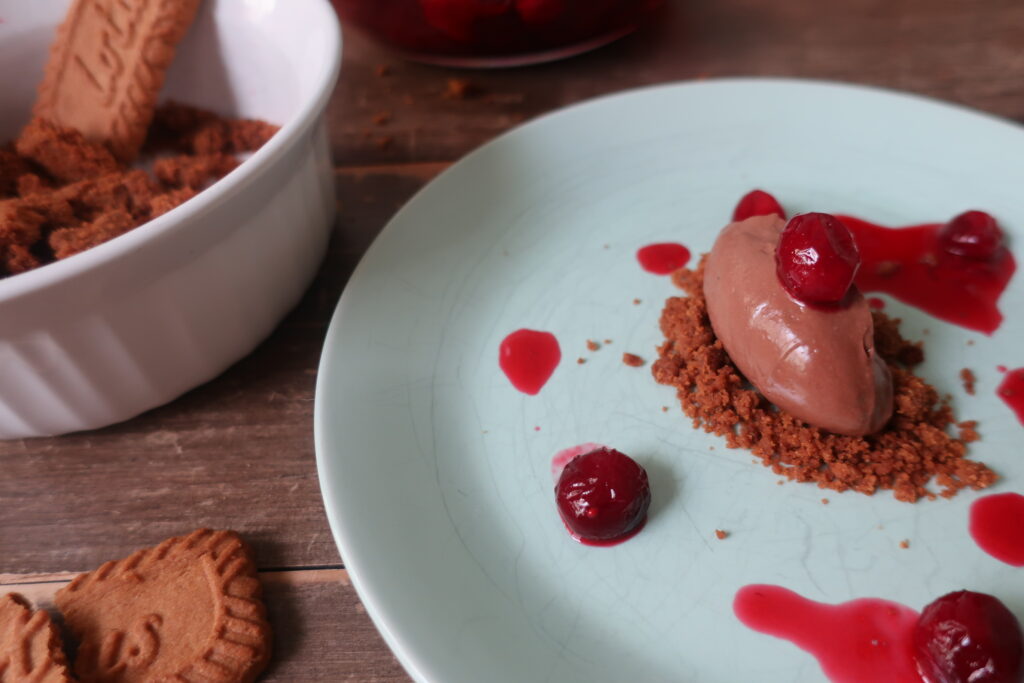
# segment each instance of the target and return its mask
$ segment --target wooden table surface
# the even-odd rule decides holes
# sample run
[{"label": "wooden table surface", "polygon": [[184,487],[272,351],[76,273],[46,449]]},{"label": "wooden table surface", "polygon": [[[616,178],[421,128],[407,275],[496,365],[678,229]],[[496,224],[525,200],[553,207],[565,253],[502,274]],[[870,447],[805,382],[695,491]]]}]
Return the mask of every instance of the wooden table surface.
[{"label": "wooden table surface", "polygon": [[[276,638],[274,658],[262,681],[409,681],[370,621],[350,584],[327,525],[316,476],[312,428],[313,396],[321,344],[336,301],[359,258],[390,217],[422,185],[473,148],[521,122],[570,103],[605,93],[654,83],[742,75],[777,75],[833,79],[900,89],[949,100],[1015,120],[1024,121],[1024,4],[1019,0],[830,0],[677,0],[655,25],[594,53],[544,66],[494,71],[460,71],[405,63],[350,31],[346,33],[342,74],[328,111],[340,213],[328,255],[310,291],[264,344],[221,376],[164,407],[104,430],[53,438],[0,442],[0,593],[15,589],[48,607],[55,591],[75,574],[169,537],[204,526],[237,529],[255,546]],[[479,88],[478,96],[460,100],[442,97],[449,78],[466,78]],[[374,118],[386,111],[391,120],[380,126]]]}]

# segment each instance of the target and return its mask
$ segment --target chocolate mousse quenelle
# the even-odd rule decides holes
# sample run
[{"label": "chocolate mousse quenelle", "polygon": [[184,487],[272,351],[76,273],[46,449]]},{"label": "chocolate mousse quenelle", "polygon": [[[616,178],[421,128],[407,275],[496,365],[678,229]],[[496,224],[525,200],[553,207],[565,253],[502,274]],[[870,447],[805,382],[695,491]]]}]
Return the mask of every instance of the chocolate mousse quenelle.
[{"label": "chocolate mousse quenelle", "polygon": [[711,326],[735,364],[756,389],[777,407],[817,428],[844,435],[859,436],[874,433],[885,425],[893,413],[893,382],[888,366],[875,350],[872,315],[864,298],[853,282],[861,258],[849,229],[835,217],[821,213],[799,214],[787,222],[776,213],[734,221],[721,231],[708,257],[704,277],[704,289]]}]

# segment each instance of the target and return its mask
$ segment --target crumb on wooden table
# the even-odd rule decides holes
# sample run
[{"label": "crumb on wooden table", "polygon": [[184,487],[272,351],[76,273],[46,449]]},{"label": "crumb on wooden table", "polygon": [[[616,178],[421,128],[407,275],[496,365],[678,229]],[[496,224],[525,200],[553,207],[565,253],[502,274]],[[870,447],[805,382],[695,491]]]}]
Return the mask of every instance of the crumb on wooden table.
[{"label": "crumb on wooden table", "polygon": [[465,100],[479,95],[484,91],[480,86],[465,78],[448,78],[446,84],[446,88],[443,95],[446,99],[461,100]]}]

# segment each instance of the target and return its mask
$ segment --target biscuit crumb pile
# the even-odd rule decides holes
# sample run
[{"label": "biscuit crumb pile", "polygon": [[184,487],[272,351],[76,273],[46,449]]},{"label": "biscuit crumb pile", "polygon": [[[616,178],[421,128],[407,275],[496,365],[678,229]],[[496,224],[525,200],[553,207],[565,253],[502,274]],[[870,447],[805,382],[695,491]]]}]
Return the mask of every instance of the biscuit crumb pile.
[{"label": "biscuit crumb pile", "polygon": [[83,251],[130,230],[176,207],[234,169],[239,163],[236,154],[258,150],[279,128],[262,121],[224,119],[208,111],[170,102],[158,108],[151,124],[144,151],[153,157],[151,172],[121,164],[104,144],[88,141],[76,129],[57,126],[41,118],[32,119],[15,142],[0,146],[0,277],[15,275]]},{"label": "biscuit crumb pile", "polygon": [[933,499],[938,495],[927,488],[933,480],[943,497],[951,497],[963,488],[984,489],[998,478],[985,464],[966,459],[965,442],[947,433],[954,421],[948,404],[940,400],[936,390],[908,369],[923,360],[922,346],[905,341],[898,333],[898,321],[874,312],[876,349],[889,365],[894,381],[894,415],[881,432],[863,437],[841,436],[812,427],[775,408],[745,381],[714,334],[707,313],[702,284],[705,258],[695,269],[682,269],[673,274],[673,281],[690,295],[667,299],[659,324],[666,340],[659,348],[659,359],[652,364],[652,373],[657,382],[675,387],[684,412],[693,419],[694,426],[724,437],[729,447],[750,449],[773,472],[794,481],[818,483],[819,488],[872,494],[879,489],[892,490],[896,499],[912,503],[923,497]]}]

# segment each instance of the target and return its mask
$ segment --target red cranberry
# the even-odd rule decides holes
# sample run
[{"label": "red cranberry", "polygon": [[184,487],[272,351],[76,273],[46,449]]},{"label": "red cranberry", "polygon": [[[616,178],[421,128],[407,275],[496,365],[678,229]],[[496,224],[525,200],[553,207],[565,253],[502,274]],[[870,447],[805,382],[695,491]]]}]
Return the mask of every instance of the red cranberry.
[{"label": "red cranberry", "polygon": [[995,219],[989,213],[973,210],[958,215],[942,227],[938,234],[939,243],[942,249],[950,253],[972,259],[985,261],[993,259],[1002,247],[1002,233]]},{"label": "red cranberry", "polygon": [[914,633],[914,651],[919,670],[929,683],[1019,683],[1023,672],[1022,633],[1017,619],[998,599],[990,595],[968,591],[958,591],[939,598],[924,609],[916,625]]},{"label": "red cranberry", "polygon": [[466,42],[472,39],[473,24],[477,19],[495,16],[505,13],[511,8],[513,0],[419,0],[425,17],[428,23],[454,40]]},{"label": "red cranberry", "polygon": [[556,500],[561,517],[571,532],[586,541],[610,541],[625,536],[644,522],[650,502],[650,488],[645,470],[630,457],[616,450],[604,447],[577,456],[566,464],[555,487]]},{"label": "red cranberry", "polygon": [[755,189],[742,197],[736,206],[733,213],[733,221],[741,221],[754,216],[758,216],[775,214],[785,220],[785,213],[781,206],[774,196],[759,189]]},{"label": "red cranberry", "polygon": [[859,252],[851,232],[840,220],[828,214],[820,213],[808,213],[794,216],[782,231],[776,250],[777,273],[782,285],[793,298],[810,305],[839,303],[847,295],[860,263]]},{"label": "red cranberry", "polygon": [[517,12],[524,22],[531,24],[545,24],[555,21],[563,15],[566,9],[565,0],[516,0],[515,5]]}]

